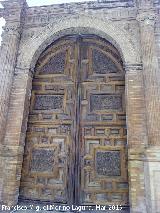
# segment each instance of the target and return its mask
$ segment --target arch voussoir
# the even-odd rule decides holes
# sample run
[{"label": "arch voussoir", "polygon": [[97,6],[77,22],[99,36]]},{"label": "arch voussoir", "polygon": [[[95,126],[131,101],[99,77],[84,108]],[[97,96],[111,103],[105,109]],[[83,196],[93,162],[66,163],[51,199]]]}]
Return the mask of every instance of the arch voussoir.
[{"label": "arch voussoir", "polygon": [[122,57],[125,64],[140,64],[140,57],[133,44],[134,40],[128,32],[123,29],[117,27],[112,21],[100,19],[97,19],[97,17],[89,16],[76,16],[74,17],[65,19],[57,20],[57,22],[49,24],[43,29],[32,37],[26,40],[22,41],[17,66],[21,67],[22,62],[25,67],[33,69],[38,58],[42,51],[49,45],[54,41],[59,38],[66,35],[75,33],[94,34],[104,38],[111,42],[119,51]]}]

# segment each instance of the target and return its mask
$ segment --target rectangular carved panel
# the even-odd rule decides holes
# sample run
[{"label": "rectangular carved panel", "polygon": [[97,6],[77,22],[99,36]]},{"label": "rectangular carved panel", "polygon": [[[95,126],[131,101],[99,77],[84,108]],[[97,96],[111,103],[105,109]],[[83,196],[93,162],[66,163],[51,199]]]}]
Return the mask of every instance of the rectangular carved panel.
[{"label": "rectangular carved panel", "polygon": [[118,151],[97,151],[96,154],[96,171],[98,175],[113,176],[120,176],[121,174],[121,167],[120,163],[121,161],[120,156],[120,152]]},{"label": "rectangular carved panel", "polygon": [[34,106],[34,110],[55,110],[62,109],[63,105],[63,100],[64,96],[62,95],[36,95],[35,100]]},{"label": "rectangular carved panel", "polygon": [[122,96],[118,94],[92,94],[90,97],[90,109],[91,111],[106,110],[117,110],[122,108]]},{"label": "rectangular carved panel", "polygon": [[33,149],[32,152],[31,170],[33,172],[52,172],[54,164],[54,150],[46,149]]}]

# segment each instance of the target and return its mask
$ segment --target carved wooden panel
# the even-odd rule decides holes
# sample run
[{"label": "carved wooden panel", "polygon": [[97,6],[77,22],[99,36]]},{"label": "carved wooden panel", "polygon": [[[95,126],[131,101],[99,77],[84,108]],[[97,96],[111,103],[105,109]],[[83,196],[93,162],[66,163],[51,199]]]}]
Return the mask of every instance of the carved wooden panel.
[{"label": "carved wooden panel", "polygon": [[20,197],[24,199],[38,200],[72,204],[102,204],[106,205],[111,204],[115,204],[128,205],[128,187],[127,164],[127,152],[126,148],[127,142],[126,121],[124,91],[125,87],[123,67],[121,58],[116,49],[108,42],[94,36],[80,36],[76,35],[66,37],[57,41],[43,52],[38,61],[35,69],[27,133],[21,184]]},{"label": "carved wooden panel", "polygon": [[49,60],[49,62],[47,59],[47,63],[43,65],[43,67],[41,69],[40,73],[47,74],[59,74],[64,73],[65,65],[66,56],[66,52],[60,52],[52,56]]},{"label": "carved wooden panel", "polygon": [[120,151],[97,151],[96,154],[95,158],[96,168],[96,172],[98,175],[111,176],[120,176],[121,172],[121,165],[120,167],[121,162],[120,155]]},{"label": "carved wooden panel", "polygon": [[107,110],[111,109],[112,110],[117,110],[122,108],[122,99],[121,95],[111,94],[91,94],[90,99],[90,107],[91,111],[96,111]]},{"label": "carved wooden panel", "polygon": [[41,94],[35,96],[34,110],[58,110],[62,109],[63,105],[63,101],[64,97],[63,95],[50,95],[46,94],[46,95],[43,94],[39,95]]},{"label": "carved wooden panel", "polygon": [[115,73],[119,70],[118,69],[111,58],[108,58],[110,57],[104,54],[106,53],[103,53],[103,52],[96,49],[93,49],[92,52],[92,61],[93,71],[96,73],[102,74],[111,73]]},{"label": "carved wooden panel", "polygon": [[31,172],[53,172],[53,166],[55,161],[54,158],[54,150],[45,148],[40,148],[42,149],[38,148],[38,149],[36,148],[32,150],[31,157],[32,155],[31,160],[32,158],[31,163]]}]

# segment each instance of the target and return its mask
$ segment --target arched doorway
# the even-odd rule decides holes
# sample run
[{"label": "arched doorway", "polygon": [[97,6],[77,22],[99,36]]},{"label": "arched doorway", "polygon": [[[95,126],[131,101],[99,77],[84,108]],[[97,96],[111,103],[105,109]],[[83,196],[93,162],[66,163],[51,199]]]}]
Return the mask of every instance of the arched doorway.
[{"label": "arched doorway", "polygon": [[20,198],[26,199],[57,202],[62,203],[91,204],[115,204],[128,205],[128,187],[127,164],[127,138],[126,125],[125,100],[125,85],[123,65],[120,55],[113,45],[106,41],[96,36],[90,35],[72,35],[61,38],[48,47],[41,55],[36,65],[33,83],[31,103],[28,124],[20,191]]}]

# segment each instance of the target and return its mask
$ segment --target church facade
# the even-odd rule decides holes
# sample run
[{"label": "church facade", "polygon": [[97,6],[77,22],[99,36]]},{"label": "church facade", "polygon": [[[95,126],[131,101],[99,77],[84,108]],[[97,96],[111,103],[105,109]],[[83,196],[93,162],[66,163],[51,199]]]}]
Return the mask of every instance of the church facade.
[{"label": "church facade", "polygon": [[105,0],[34,7],[28,7],[26,0],[7,0],[2,2],[4,8],[0,8],[0,17],[4,17],[6,21],[2,37],[2,43],[0,51],[0,198],[0,204],[12,206],[17,204],[19,200],[25,200],[65,204],[90,205],[119,205],[130,209],[130,213],[160,213],[160,207],[160,140],[160,1],[154,0]]}]

